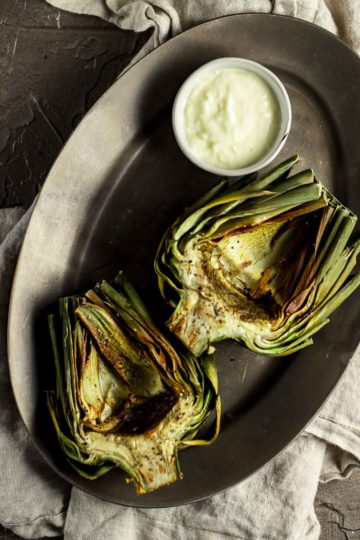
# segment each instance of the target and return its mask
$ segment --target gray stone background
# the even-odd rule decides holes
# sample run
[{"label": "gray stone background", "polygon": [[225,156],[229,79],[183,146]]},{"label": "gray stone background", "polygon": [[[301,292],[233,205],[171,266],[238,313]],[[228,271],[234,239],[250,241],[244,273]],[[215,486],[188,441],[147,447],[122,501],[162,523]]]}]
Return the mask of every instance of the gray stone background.
[{"label": "gray stone background", "polygon": [[[136,39],[133,33],[120,30],[96,18],[69,14],[50,7],[42,0],[0,0],[0,208],[21,205],[28,206],[40,188],[55,158],[71,133],[86,112],[115,79],[119,71],[127,65],[133,52],[141,46],[147,36]],[[319,487],[315,503],[316,511],[322,527],[321,540],[360,540],[360,470],[344,481],[334,481]],[[0,540],[18,537],[0,527]]]}]

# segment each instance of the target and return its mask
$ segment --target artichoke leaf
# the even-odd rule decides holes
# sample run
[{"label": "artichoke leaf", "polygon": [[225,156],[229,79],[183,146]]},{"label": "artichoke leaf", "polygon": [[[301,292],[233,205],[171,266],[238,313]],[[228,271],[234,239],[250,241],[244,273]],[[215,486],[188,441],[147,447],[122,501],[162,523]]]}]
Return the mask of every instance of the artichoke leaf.
[{"label": "artichoke leaf", "polygon": [[[236,340],[255,352],[268,355],[283,355],[290,354],[313,343],[312,336],[327,323],[331,314],[359,285],[359,279],[351,276],[360,248],[359,241],[351,241],[357,220],[356,216],[339,202],[316,178],[312,169],[291,174],[291,169],[299,160],[294,156],[262,177],[248,179],[242,188],[241,180],[219,193],[206,198],[206,205],[195,204],[196,214],[203,218],[194,220],[188,211],[169,228],[159,247],[155,270],[161,267],[158,277],[160,291],[175,309],[167,323],[168,327],[195,356],[199,357],[214,343],[226,339]],[[171,287],[175,278],[177,284],[176,289]],[[251,191],[260,196],[251,197]]]},{"label": "artichoke leaf", "polygon": [[[48,407],[60,445],[70,464],[77,472],[89,480],[97,478],[115,467],[124,470],[140,495],[180,479],[182,475],[179,465],[178,452],[188,440],[201,446],[215,441],[219,431],[220,407],[215,366],[209,367],[211,360],[197,359],[186,350],[176,351],[170,342],[158,329],[133,287],[120,275],[111,283],[101,282],[85,294],[59,300],[59,311],[48,318],[55,363],[56,389],[48,394]],[[196,434],[205,420],[215,408],[216,430],[206,438],[202,437],[195,443]]]}]

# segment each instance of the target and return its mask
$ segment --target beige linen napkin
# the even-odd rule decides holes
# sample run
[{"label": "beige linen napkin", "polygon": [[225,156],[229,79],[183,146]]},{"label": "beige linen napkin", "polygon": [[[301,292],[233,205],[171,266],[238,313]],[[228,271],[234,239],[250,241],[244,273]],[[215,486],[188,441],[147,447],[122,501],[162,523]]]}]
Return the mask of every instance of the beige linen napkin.
[{"label": "beige linen napkin", "polygon": [[[313,506],[319,480],[324,481],[350,474],[351,470],[360,465],[360,349],[356,354],[333,395],[303,435],[297,438],[282,454],[245,482],[205,501],[170,509],[134,509],[103,502],[75,488],[71,488],[48,469],[34,449],[17,415],[10,389],[6,362],[5,331],[9,293],[17,254],[31,210],[15,225],[20,216],[17,210],[0,211],[0,319],[0,390],[2,405],[0,412],[0,453],[2,461],[2,474],[0,478],[0,522],[25,538],[39,538],[43,536],[55,536],[64,531],[65,540],[131,539],[148,540],[223,540],[231,538],[249,539],[290,540],[317,539],[320,529]],[[172,36],[205,20],[226,14],[249,12],[272,12],[301,18],[318,24],[337,34],[360,53],[360,0],[178,0],[47,0],[54,6],[74,12],[96,15],[122,28],[140,32],[153,28],[153,33],[140,53],[142,55]]]},{"label": "beige linen napkin", "polygon": [[140,0],[47,0],[48,3],[58,8],[78,13],[95,15],[108,21],[123,29],[142,32],[153,28],[153,34],[143,52],[147,52],[178,33],[207,20],[224,15],[240,13],[272,13],[300,18],[319,25],[336,34],[360,54],[360,26],[359,22],[360,4],[359,0],[150,0],[146,1]]}]

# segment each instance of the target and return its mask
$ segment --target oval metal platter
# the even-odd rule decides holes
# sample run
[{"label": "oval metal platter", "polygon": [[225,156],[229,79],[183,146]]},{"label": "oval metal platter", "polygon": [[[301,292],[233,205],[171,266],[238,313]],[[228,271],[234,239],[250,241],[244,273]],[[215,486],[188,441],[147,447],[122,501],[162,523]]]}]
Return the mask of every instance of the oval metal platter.
[{"label": "oval metal platter", "polygon": [[12,384],[19,411],[36,446],[48,463],[68,481],[94,495],[116,503],[145,507],[173,506],[205,498],[239,482],[256,471],[281,451],[300,433],[326,400],[345,369],[360,339],[360,294],[355,294],[334,314],[330,323],[315,338],[315,344],[293,356],[279,359],[257,356],[235,343],[223,343],[216,348],[223,408],[222,430],[218,441],[210,447],[189,449],[179,454],[184,480],[139,498],[120,470],[115,470],[95,481],[84,480],[72,470],[59,450],[45,405],[45,390],[52,385],[52,359],[45,345],[44,312],[60,296],[81,291],[102,278],[112,278],[121,268],[138,288],[157,318],[165,320],[166,308],[158,292],[152,264],[158,244],[166,228],[186,206],[218,181],[217,177],[199,170],[184,157],[176,144],[171,127],[171,106],[179,85],[195,68],[214,58],[228,56],[245,57],[263,64],[275,72],[286,86],[292,103],[293,123],[289,138],[277,161],[298,152],[303,158],[302,167],[314,167],[318,178],[355,212],[360,213],[360,129],[360,59],[331,34],[308,23],[283,17],[264,15],[237,15],[214,20],[183,33],[152,52],[118,79],[89,112],[72,135],[54,165],[43,188],[32,217],[18,263],[12,293],[8,340]]}]

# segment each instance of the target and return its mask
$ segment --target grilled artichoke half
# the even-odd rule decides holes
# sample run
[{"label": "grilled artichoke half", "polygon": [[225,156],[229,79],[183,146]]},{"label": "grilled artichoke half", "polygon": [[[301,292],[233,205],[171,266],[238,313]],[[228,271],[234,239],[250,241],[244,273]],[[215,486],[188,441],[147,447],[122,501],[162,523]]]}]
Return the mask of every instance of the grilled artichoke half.
[{"label": "grilled artichoke half", "polygon": [[313,343],[311,336],[326,324],[329,316],[360,284],[360,275],[350,276],[356,264],[360,243],[351,238],[357,219],[355,215],[341,204],[315,177],[311,169],[289,176],[289,172],[299,159],[295,155],[261,178],[254,175],[243,178],[230,185],[225,180],[197,202],[168,229],[161,243],[155,263],[161,293],[175,309],[167,324],[169,328],[196,357],[209,349],[209,344],[226,339],[236,339],[255,352],[268,355],[287,355]]},{"label": "grilled artichoke half", "polygon": [[[60,444],[70,463],[82,476],[91,479],[98,477],[116,466],[122,468],[133,482],[139,494],[146,493],[182,478],[178,461],[178,449],[185,446],[210,444],[218,436],[220,413],[216,369],[213,360],[209,355],[199,361],[189,353],[177,352],[153,323],[149,314],[131,285],[119,274],[112,284],[104,281],[82,296],[64,298],[59,301],[59,313],[48,318],[56,368],[56,391],[48,394],[48,405]],[[215,405],[217,416],[213,436],[208,440],[194,440],[196,433]]]}]

